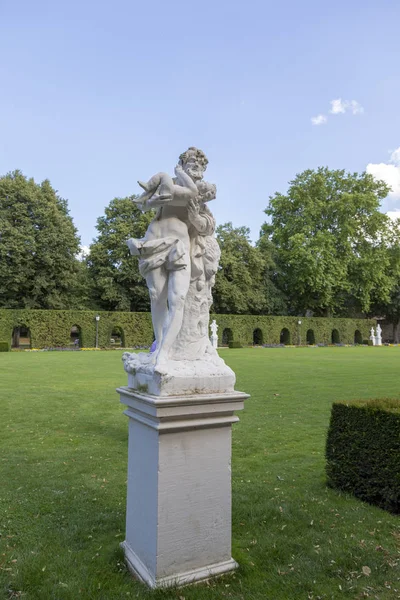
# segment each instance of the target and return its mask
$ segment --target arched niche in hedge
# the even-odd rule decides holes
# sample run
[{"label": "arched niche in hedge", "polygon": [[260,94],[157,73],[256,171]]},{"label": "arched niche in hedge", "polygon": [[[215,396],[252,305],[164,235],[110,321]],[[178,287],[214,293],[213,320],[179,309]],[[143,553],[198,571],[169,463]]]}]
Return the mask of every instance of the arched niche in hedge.
[{"label": "arched niche in hedge", "polygon": [[118,347],[125,347],[125,336],[124,331],[122,327],[115,324],[112,328],[110,335],[110,339],[109,342],[111,346]]},{"label": "arched niche in hedge", "polygon": [[70,336],[70,343],[76,346],[82,347],[82,331],[80,326],[76,324],[75,324],[71,327]]},{"label": "arched niche in hedge", "polygon": [[331,340],[332,344],[339,344],[340,342],[340,335],[338,330],[337,329],[333,329],[331,335]]},{"label": "arched niche in hedge", "polygon": [[24,324],[22,324],[13,328],[12,337],[12,342],[11,344],[12,348],[20,348],[22,349],[27,348],[31,348],[31,336],[30,329]]},{"label": "arched niche in hedge", "polygon": [[361,334],[360,330],[357,329],[354,334],[354,343],[357,344],[362,344],[363,342],[362,334]]},{"label": "arched niche in hedge", "polygon": [[314,330],[312,329],[308,329],[306,335],[306,340],[308,345],[314,345],[315,343],[315,337]]},{"label": "arched niche in hedge", "polygon": [[283,328],[280,333],[280,342],[281,344],[290,345],[291,343],[291,336],[290,332],[288,328]]},{"label": "arched niche in hedge", "polygon": [[263,334],[262,330],[260,328],[256,328],[253,332],[253,345],[261,345],[264,343]]},{"label": "arched niche in hedge", "polygon": [[223,330],[222,337],[222,345],[228,346],[229,342],[233,341],[233,333],[231,328],[226,328]]}]

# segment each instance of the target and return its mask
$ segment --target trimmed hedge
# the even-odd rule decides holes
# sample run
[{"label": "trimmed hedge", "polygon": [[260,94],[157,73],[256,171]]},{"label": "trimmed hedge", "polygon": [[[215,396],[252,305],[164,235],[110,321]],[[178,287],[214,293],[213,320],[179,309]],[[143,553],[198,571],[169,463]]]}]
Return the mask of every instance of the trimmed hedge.
[{"label": "trimmed hedge", "polygon": [[9,352],[10,350],[10,343],[5,341],[0,341],[0,352]]},{"label": "trimmed hedge", "polygon": [[228,343],[228,347],[231,349],[240,348],[242,348],[242,346],[240,342],[236,341],[231,341]]},{"label": "trimmed hedge", "polygon": [[110,347],[111,332],[118,327],[123,333],[123,337],[126,347],[141,346],[150,346],[153,340],[153,331],[150,313],[138,313],[90,311],[50,310],[14,310],[0,309],[0,339],[7,339],[11,341],[13,328],[24,326],[30,330],[32,348],[65,347],[71,343],[71,328],[76,325],[79,330],[80,347],[94,347],[96,342],[96,323],[95,316],[99,314],[100,318],[98,324],[98,347]]},{"label": "trimmed hedge", "polygon": [[369,503],[395,513],[400,513],[400,400],[382,399],[383,400],[356,401],[349,403],[333,403],[326,447],[326,468],[328,485],[349,493]]},{"label": "trimmed hedge", "polygon": [[[111,333],[115,327],[120,328],[125,347],[140,346],[150,346],[153,340],[153,333],[150,313],[56,310],[32,310],[24,309],[18,310],[0,309],[0,339],[11,341],[13,328],[24,326],[30,330],[32,348],[66,346],[70,344],[72,326],[79,326],[80,347],[94,347],[96,336],[96,314],[100,314],[99,329],[99,347],[110,347]],[[299,343],[306,344],[308,339],[314,339],[315,343],[328,344],[332,343],[332,330],[338,330],[340,343],[353,344],[356,331],[360,331],[364,339],[368,339],[371,327],[376,327],[376,320],[301,317],[302,325],[298,324],[299,317],[277,316],[230,315],[213,314],[209,317],[218,323],[218,341],[221,346],[224,330],[230,330],[231,337],[226,342],[234,340],[244,345],[253,345],[256,329],[257,339],[261,339],[264,345],[279,345],[282,330],[286,329],[289,333],[290,343],[295,345]]]},{"label": "trimmed hedge", "polygon": [[215,319],[218,325],[218,343],[222,346],[223,333],[225,329],[230,329],[232,333],[232,339],[239,342],[243,345],[253,345],[255,331],[260,329],[264,345],[277,345],[281,343],[281,333],[283,329],[288,329],[289,337],[284,336],[288,341],[283,343],[297,345],[307,345],[307,338],[313,340],[315,344],[332,344],[332,331],[337,330],[339,334],[339,342],[343,344],[354,344],[356,331],[360,331],[364,339],[368,339],[371,327],[376,327],[376,319],[356,319],[309,317],[300,317],[302,324],[298,325],[299,317],[277,316],[235,315],[211,314],[210,319]]}]

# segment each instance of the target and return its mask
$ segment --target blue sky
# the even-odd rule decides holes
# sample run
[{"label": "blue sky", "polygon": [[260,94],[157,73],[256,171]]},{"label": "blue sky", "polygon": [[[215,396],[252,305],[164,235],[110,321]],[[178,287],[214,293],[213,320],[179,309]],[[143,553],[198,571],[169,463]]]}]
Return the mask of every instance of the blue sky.
[{"label": "blue sky", "polygon": [[[71,0],[65,2],[34,0],[0,0],[0,174],[18,168],[38,181],[47,178],[67,201],[84,246],[96,235],[95,222],[112,198],[140,192],[136,182],[164,169],[172,174],[178,155],[192,144],[204,149],[210,162],[206,178],[218,185],[218,197],[210,206],[218,221],[250,226],[252,239],[257,239],[269,196],[276,191],[286,192],[287,184],[299,171],[324,165],[355,171],[369,170],[390,180],[395,190],[383,205],[383,210],[400,211],[400,144],[400,54],[399,43],[400,3],[395,0],[280,1],[249,0],[245,2],[199,1]],[[331,100],[340,100],[341,111],[332,114]],[[313,126],[312,117],[326,116],[327,122]]]}]

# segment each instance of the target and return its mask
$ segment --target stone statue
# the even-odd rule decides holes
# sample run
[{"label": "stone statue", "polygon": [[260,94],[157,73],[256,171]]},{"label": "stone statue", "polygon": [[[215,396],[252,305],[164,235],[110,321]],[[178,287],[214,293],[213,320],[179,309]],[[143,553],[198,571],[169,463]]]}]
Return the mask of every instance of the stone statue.
[{"label": "stone statue", "polygon": [[218,326],[216,322],[214,318],[210,326],[211,331],[213,336],[217,336]]},{"label": "stone statue", "polygon": [[382,329],[379,323],[378,324],[376,328],[375,345],[380,346],[382,345]]},{"label": "stone statue", "polygon": [[217,348],[218,346],[218,336],[217,332],[218,330],[218,326],[215,320],[215,318],[210,325],[211,333],[211,343],[214,348]]},{"label": "stone statue", "polygon": [[132,375],[129,385],[151,385],[159,395],[166,390],[182,393],[182,385],[185,390],[199,390],[199,385],[206,391],[223,391],[226,387],[233,390],[234,374],[219,357],[208,338],[209,310],[212,303],[212,289],[219,263],[220,250],[214,234],[216,222],[206,203],[216,198],[216,186],[202,180],[208,161],[204,153],[197,148],[191,147],[179,157],[174,179],[165,173],[158,173],[146,183],[139,182],[144,191],[135,201],[144,211],[156,208],[157,212],[143,239],[131,239],[127,242],[132,255],[139,256],[139,272],[145,277],[150,294],[152,319],[156,345],[155,351],[150,354],[123,354],[125,370]]},{"label": "stone statue", "polygon": [[371,332],[370,339],[371,340],[373,345],[375,346],[376,342],[375,331],[374,332],[374,327],[371,327],[370,334]]}]

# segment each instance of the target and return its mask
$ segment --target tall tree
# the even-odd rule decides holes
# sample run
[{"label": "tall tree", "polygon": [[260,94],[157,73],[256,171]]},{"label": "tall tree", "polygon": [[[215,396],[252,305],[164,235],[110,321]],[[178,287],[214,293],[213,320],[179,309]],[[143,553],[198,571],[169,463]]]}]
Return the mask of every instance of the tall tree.
[{"label": "tall tree", "polygon": [[33,179],[27,179],[19,170],[0,177],[0,306],[7,308],[32,308],[55,309],[68,308],[71,304],[74,287],[77,280],[77,255],[80,241],[68,211],[67,202],[58,196],[47,179],[38,185]]},{"label": "tall tree", "polygon": [[277,300],[279,294],[268,277],[268,270],[271,265],[270,258],[257,247],[252,246],[249,236],[251,231],[246,227],[234,228],[231,222],[217,227],[216,234],[221,250],[220,268],[216,276],[216,283],[213,291],[214,307],[215,312],[241,314],[264,314],[282,310],[281,306],[277,307]]},{"label": "tall tree", "polygon": [[132,201],[132,196],[123,198],[114,198],[106,208],[104,216],[98,218],[96,227],[99,233],[97,238],[90,247],[90,253],[87,259],[97,301],[100,307],[106,310],[131,311],[145,311],[150,310],[149,294],[144,278],[140,275],[138,267],[138,260],[131,256],[126,241],[131,237],[143,238],[150,221],[154,216],[153,212],[142,213]]},{"label": "tall tree", "polygon": [[399,226],[391,224],[390,219],[379,211],[381,200],[387,196],[389,189],[385,182],[375,180],[371,175],[319,168],[318,170],[307,170],[297,176],[290,184],[287,194],[277,193],[270,198],[269,206],[265,211],[272,221],[263,225],[262,234],[272,241],[277,249],[277,257],[280,274],[280,286],[285,292],[293,309],[298,313],[311,309],[317,314],[328,315],[341,312],[350,298],[360,311],[367,313],[373,302],[388,301],[397,276],[398,258],[393,249],[399,244]]},{"label": "tall tree", "polygon": [[71,299],[71,308],[78,310],[102,310],[98,300],[97,293],[94,283],[89,270],[88,257],[84,256],[80,256],[77,262],[77,280]]},{"label": "tall tree", "polygon": [[264,293],[266,305],[263,314],[280,315],[284,315],[288,314],[288,305],[286,296],[279,286],[280,273],[278,264],[276,259],[277,255],[276,248],[270,239],[262,234],[256,244],[256,246],[264,260],[265,265],[264,276]]}]

